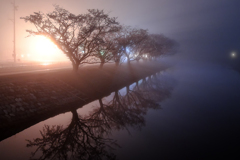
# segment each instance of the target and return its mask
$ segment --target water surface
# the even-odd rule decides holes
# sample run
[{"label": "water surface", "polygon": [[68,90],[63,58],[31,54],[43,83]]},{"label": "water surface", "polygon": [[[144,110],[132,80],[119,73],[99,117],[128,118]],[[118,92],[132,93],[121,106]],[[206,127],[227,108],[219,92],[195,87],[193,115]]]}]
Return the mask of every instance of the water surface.
[{"label": "water surface", "polygon": [[[97,146],[103,152],[98,152],[90,146],[83,148],[73,143],[71,149],[78,147],[81,151],[82,159],[86,159],[85,152],[104,158],[108,157],[115,157],[119,159],[209,159],[224,156],[228,158],[237,154],[239,148],[240,96],[240,75],[236,72],[228,68],[219,65],[188,62],[178,64],[154,77],[139,81],[138,85],[135,83],[130,86],[114,92],[109,96],[95,101],[75,111],[64,113],[37,124],[11,137],[0,142],[0,151],[1,159],[29,159],[31,156],[31,152],[35,151],[37,147],[25,147],[30,143],[25,140],[27,139],[34,143],[34,139],[42,137],[40,131],[43,133],[43,126],[62,126],[62,130],[67,129],[72,132],[72,139],[67,140],[70,142],[76,137],[91,136],[98,137],[93,143],[100,142]],[[44,154],[40,151],[34,157],[40,157]],[[110,145],[115,150],[112,150],[106,145]],[[55,128],[54,133],[60,133]],[[84,127],[77,127],[77,123]],[[84,133],[77,136],[75,136],[80,133]]]}]

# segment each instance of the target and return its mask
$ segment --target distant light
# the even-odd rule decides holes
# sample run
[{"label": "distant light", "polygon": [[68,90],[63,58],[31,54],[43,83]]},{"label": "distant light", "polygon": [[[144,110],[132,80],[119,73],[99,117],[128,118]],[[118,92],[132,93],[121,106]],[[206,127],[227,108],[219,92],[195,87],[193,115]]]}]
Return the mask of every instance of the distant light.
[{"label": "distant light", "polygon": [[47,62],[46,62],[45,62],[40,65],[46,66],[51,64]]},{"label": "distant light", "polygon": [[236,52],[232,52],[231,55],[232,58],[236,58],[237,55]]},{"label": "distant light", "polygon": [[102,49],[100,52],[101,55],[104,55],[104,51]]},{"label": "distant light", "polygon": [[25,55],[21,55],[22,59],[24,56]]},{"label": "distant light", "polygon": [[126,52],[129,53],[130,51],[130,50],[127,46],[126,48]]}]

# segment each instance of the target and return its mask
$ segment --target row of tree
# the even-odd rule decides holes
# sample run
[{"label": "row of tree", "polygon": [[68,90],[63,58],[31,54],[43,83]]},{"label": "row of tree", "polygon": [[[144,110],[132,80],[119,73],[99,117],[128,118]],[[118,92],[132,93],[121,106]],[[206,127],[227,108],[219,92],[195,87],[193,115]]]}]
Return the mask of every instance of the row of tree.
[{"label": "row of tree", "polygon": [[176,46],[176,42],[160,34],[149,34],[147,30],[135,28],[129,26],[125,26],[116,21],[116,17],[111,17],[102,10],[94,9],[89,9],[86,14],[75,15],[55,4],[55,9],[53,12],[46,14],[39,12],[34,12],[34,14],[24,17],[20,17],[27,22],[33,23],[36,27],[36,31],[30,30],[26,30],[32,35],[42,35],[48,38],[69,58],[72,63],[74,71],[78,71],[79,65],[86,63],[90,64],[93,63],[100,63],[101,68],[106,62],[115,62],[117,66],[122,62],[127,59],[128,63],[130,63],[130,61],[144,59],[142,60],[150,59],[154,59],[162,55],[172,53]]}]

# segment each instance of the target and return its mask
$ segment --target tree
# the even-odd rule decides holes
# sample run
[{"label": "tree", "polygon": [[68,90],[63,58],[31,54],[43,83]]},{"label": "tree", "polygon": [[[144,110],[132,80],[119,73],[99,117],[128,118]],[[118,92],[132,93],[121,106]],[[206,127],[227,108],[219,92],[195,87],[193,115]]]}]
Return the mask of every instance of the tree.
[{"label": "tree", "polygon": [[100,60],[100,68],[102,68],[104,64],[112,60],[113,58],[113,53],[117,52],[115,43],[111,34],[112,33],[108,34],[103,38],[101,42],[96,49],[95,54],[94,52],[94,56]]},{"label": "tree", "polygon": [[115,63],[117,67],[121,62],[125,61],[124,60],[123,54],[122,50],[120,42],[119,44],[120,31],[116,32],[111,34],[111,40],[113,44],[114,50],[112,52],[112,59]]},{"label": "tree", "polygon": [[125,26],[119,31],[119,35],[117,39],[120,47],[120,52],[126,56],[128,63],[130,63],[130,60],[135,58],[133,51],[133,48],[139,44],[144,40],[147,38],[148,34],[147,30],[142,29],[138,29],[127,26]]},{"label": "tree", "polygon": [[134,55],[134,60],[140,61],[138,60],[142,59],[143,59],[143,60],[148,58],[152,52],[153,52],[158,48],[155,45],[155,41],[150,37],[152,36],[147,35],[141,42],[133,46],[132,51],[133,49]]},{"label": "tree", "polygon": [[129,127],[136,129],[141,129],[145,123],[145,117],[144,117],[149,109],[160,109],[160,102],[170,97],[176,80],[169,79],[167,81],[159,79],[155,74],[146,78],[144,78],[141,82],[132,87],[127,86],[127,91],[125,95],[116,90],[111,100],[105,101],[101,98],[99,98],[99,105],[95,106],[93,110],[86,116],[79,116],[76,110],[71,110],[72,116],[71,122],[65,127],[61,125],[52,125],[54,126],[45,125],[40,132],[41,136],[32,140],[27,140],[27,147],[35,147],[35,150],[32,154],[32,159],[37,159],[41,160],[46,159],[78,159],[82,160],[93,159],[116,159],[116,157],[112,151],[115,147],[119,147],[115,140],[106,137],[111,134],[112,130],[128,130]]},{"label": "tree", "polygon": [[[64,128],[63,126],[59,125],[52,125],[54,126],[45,125],[40,133],[41,133],[41,137],[31,140],[27,140],[27,147],[36,147],[36,151],[32,153],[32,159],[37,159],[41,160],[50,159],[56,159],[60,160],[73,159],[85,160],[94,159],[98,160],[105,159],[116,159],[114,154],[110,151],[113,149],[113,146],[118,146],[114,140],[108,138],[104,138],[104,136],[101,132],[100,134],[96,128],[101,127],[101,126],[92,125],[92,120],[79,116],[76,110],[71,110],[72,114],[73,114],[71,122],[68,126]],[[41,157],[35,157],[40,156]]]},{"label": "tree", "polygon": [[175,54],[176,52],[176,50],[178,46],[177,42],[161,34],[152,34],[150,35],[149,35],[152,42],[153,48],[149,54],[150,58],[156,58],[162,55],[168,55]]},{"label": "tree", "polygon": [[40,12],[36,12],[32,15],[20,18],[23,19],[27,22],[33,23],[36,27],[36,31],[30,30],[26,30],[32,35],[42,35],[50,39],[54,43],[55,43],[60,50],[69,58],[72,63],[74,71],[77,71],[80,64],[89,63],[94,63],[92,60],[93,53],[95,53],[97,48],[106,34],[118,31],[120,28],[119,23],[117,22],[115,17],[111,17],[102,10],[94,9],[89,9],[87,14],[83,14],[75,15],[55,4],[55,9],[53,12],[46,14]]}]

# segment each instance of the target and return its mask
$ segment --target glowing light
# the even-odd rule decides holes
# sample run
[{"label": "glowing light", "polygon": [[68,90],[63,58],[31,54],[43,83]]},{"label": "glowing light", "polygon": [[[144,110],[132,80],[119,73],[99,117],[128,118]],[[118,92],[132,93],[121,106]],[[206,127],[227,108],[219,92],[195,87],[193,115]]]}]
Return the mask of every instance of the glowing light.
[{"label": "glowing light", "polygon": [[25,55],[21,55],[22,59],[24,56]]},{"label": "glowing light", "polygon": [[50,40],[47,38],[43,36],[40,36],[36,45],[36,49],[37,49],[39,53],[46,55],[53,54],[56,52],[57,48],[55,44]]},{"label": "glowing light", "polygon": [[38,37],[34,37],[34,39],[33,43],[30,47],[32,48],[31,55],[31,56],[29,55],[28,57],[31,57],[32,60],[35,60],[43,62],[48,61],[52,61],[58,59],[64,55],[61,52],[53,42],[49,39],[43,36],[36,36]]},{"label": "glowing light", "polygon": [[50,63],[46,62],[41,64],[41,65],[48,66],[46,65],[50,65]]},{"label": "glowing light", "polygon": [[130,51],[130,50],[127,46],[126,48],[126,52],[129,53]]},{"label": "glowing light", "polygon": [[100,51],[100,54],[103,55],[104,55],[104,51]]},{"label": "glowing light", "polygon": [[41,62],[43,63],[47,61],[47,62],[60,61],[68,61],[68,60],[65,54],[49,39],[43,36],[35,36],[33,37],[29,37],[28,47],[26,51],[24,52],[27,54],[22,54],[25,56],[23,59],[20,54],[20,58],[23,60],[25,58],[25,60],[31,60]]},{"label": "glowing light", "polygon": [[236,52],[232,52],[231,55],[232,58],[236,58],[237,55]]}]

